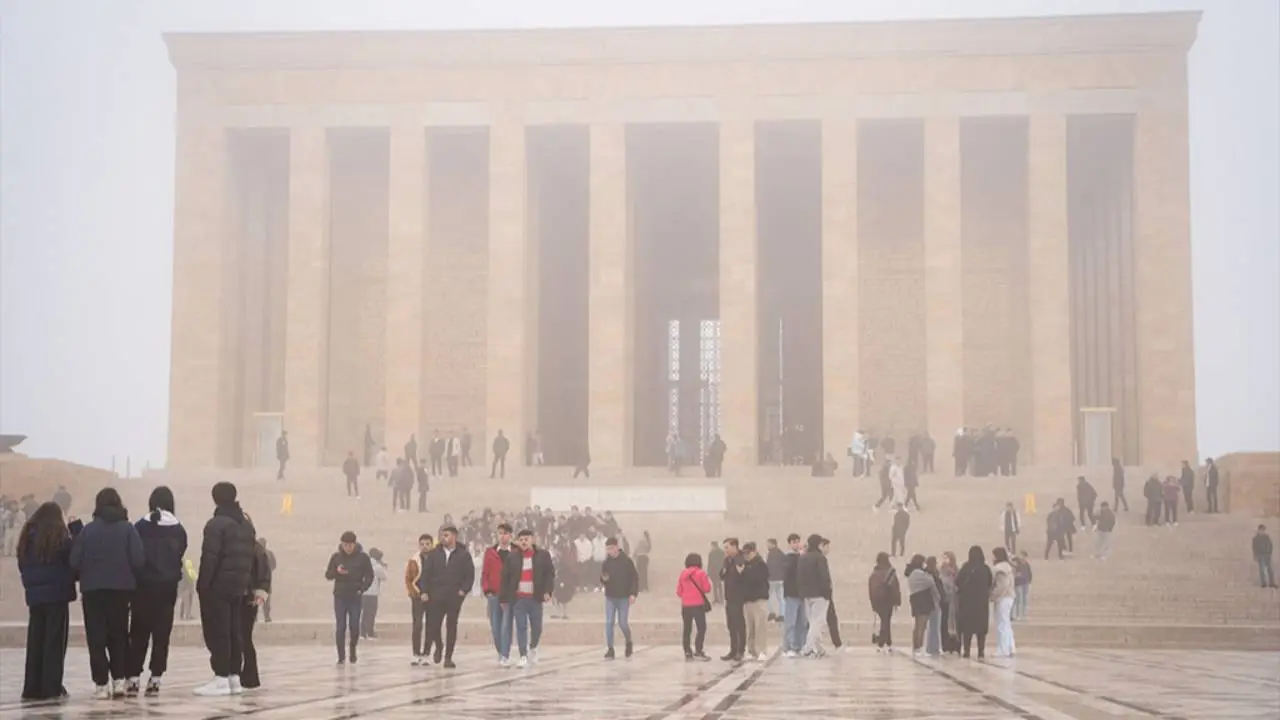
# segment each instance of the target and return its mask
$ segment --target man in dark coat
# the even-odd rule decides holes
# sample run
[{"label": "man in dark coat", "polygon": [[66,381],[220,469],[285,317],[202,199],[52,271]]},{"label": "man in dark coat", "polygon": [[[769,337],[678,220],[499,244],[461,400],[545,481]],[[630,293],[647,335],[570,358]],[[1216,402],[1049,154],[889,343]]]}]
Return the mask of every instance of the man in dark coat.
[{"label": "man in dark coat", "polygon": [[715,434],[712,441],[708,447],[705,463],[705,473],[707,477],[721,477],[722,473],[723,463],[727,448],[726,444],[719,434]]},{"label": "man in dark coat", "polygon": [[926,474],[931,474],[935,472],[934,464],[936,448],[936,443],[926,430],[920,439],[920,451],[922,462],[922,472]]},{"label": "man in dark coat", "polygon": [[1179,482],[1183,493],[1188,515],[1194,513],[1194,502],[1193,495],[1195,480],[1195,473],[1186,460],[1183,460]]},{"label": "man in dark coat", "polygon": [[[512,618],[520,657],[518,665],[525,668],[531,657],[535,662],[542,629],[542,614],[543,604],[550,601],[555,590],[555,568],[550,554],[533,543],[533,531],[522,528],[517,537],[515,547],[509,550],[501,565],[498,597],[502,616]],[[508,633],[499,649],[501,657],[500,664],[505,667],[508,662],[511,638]],[[491,549],[497,554],[497,546]],[[526,559],[529,566],[526,573]]]},{"label": "man in dark coat", "polygon": [[256,531],[250,519],[239,506],[236,487],[228,482],[218,482],[212,489],[212,498],[215,504],[214,514],[204,527],[199,572],[196,583],[204,639],[211,656],[210,662],[215,676],[214,681],[196,690],[197,694],[212,696],[238,694],[242,661],[241,628],[245,596],[249,593],[256,549]]},{"label": "man in dark coat", "polygon": [[440,544],[427,554],[423,574],[427,578],[428,626],[428,647],[436,643],[434,662],[441,663],[441,623],[445,628],[443,666],[446,670],[456,668],[452,656],[456,644],[458,616],[464,601],[474,584],[475,578],[474,562],[469,552],[457,545],[457,527],[447,526],[440,530]]},{"label": "man in dark coat", "polygon": [[360,465],[354,455],[354,451],[350,451],[342,466],[342,470],[346,480],[347,497],[354,497],[358,500],[360,497],[359,485]]},{"label": "man in dark coat", "polygon": [[[492,448],[493,457],[490,478],[493,479],[497,476],[505,478],[505,460],[510,448],[510,441],[504,434],[503,430],[499,429],[496,436],[493,441]],[[469,438],[469,434],[463,436]],[[469,447],[465,452],[469,452]]]},{"label": "man in dark coat", "polygon": [[978,648],[978,658],[983,660],[985,653],[985,639],[989,628],[990,606],[990,593],[993,582],[991,570],[985,563],[985,557],[981,548],[977,546],[971,546],[967,562],[959,570],[956,581],[957,591],[957,630],[962,642],[962,653],[964,658],[970,658],[971,641],[976,635]]},{"label": "man in dark coat", "polygon": [[1219,513],[1218,498],[1219,470],[1215,463],[1214,459],[1210,457],[1206,459],[1205,481],[1207,513]]},{"label": "man in dark coat", "polygon": [[1077,496],[1080,520],[1085,530],[1089,530],[1096,522],[1095,505],[1097,498],[1097,492],[1094,488],[1083,475],[1077,478]]},{"label": "man in dark coat", "polygon": [[1163,492],[1162,485],[1157,475],[1153,474],[1144,485],[1144,497],[1148,503],[1145,518],[1146,526],[1159,525],[1163,500]]},{"label": "man in dark coat", "polygon": [[724,587],[724,597],[727,629],[730,637],[730,650],[720,659],[732,662],[741,662],[745,657],[746,623],[743,590],[741,582],[741,574],[745,559],[741,556],[738,538],[728,538],[723,541],[724,559],[717,572]]},{"label": "man in dark coat", "polygon": [[1114,495],[1112,506],[1115,511],[1119,510],[1122,503],[1126,512],[1130,509],[1129,508],[1125,494],[1125,472],[1123,466],[1118,458],[1113,458],[1113,471],[1112,475]]},{"label": "man in dark coat", "polygon": [[289,444],[287,431],[282,430],[276,444],[276,454],[279,465],[277,480],[284,480],[284,473],[287,462],[290,458]]},{"label": "man in dark coat", "polygon": [[[339,665],[344,665],[348,659],[354,665],[357,661],[357,646],[359,637],[363,594],[374,582],[374,571],[370,559],[358,542],[355,532],[347,531],[342,534],[339,547],[331,556],[324,577],[333,583],[333,591],[336,623],[335,638]],[[349,630],[350,636],[349,654],[345,639]]]}]

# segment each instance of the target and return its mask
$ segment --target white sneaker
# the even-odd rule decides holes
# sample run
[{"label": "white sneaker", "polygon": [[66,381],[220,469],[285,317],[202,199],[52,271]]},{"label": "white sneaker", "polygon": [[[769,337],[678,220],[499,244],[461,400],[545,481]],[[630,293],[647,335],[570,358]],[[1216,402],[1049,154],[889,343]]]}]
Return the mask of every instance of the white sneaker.
[{"label": "white sneaker", "polygon": [[500,668],[507,668],[510,666],[510,662],[508,658],[504,657],[500,657],[498,663]]},{"label": "white sneaker", "polygon": [[536,664],[538,661],[538,648],[529,648],[528,659],[531,664]]},{"label": "white sneaker", "polygon": [[520,668],[525,668],[529,665],[529,660],[527,656],[521,656],[517,662],[517,666]]},{"label": "white sneaker", "polygon": [[216,677],[205,685],[199,687],[194,690],[193,694],[204,697],[208,697],[231,696],[231,689],[229,679],[225,677]]},{"label": "white sneaker", "polygon": [[783,653],[783,657],[791,659],[798,657],[798,653],[792,650],[788,650]]},{"label": "white sneaker", "polygon": [[414,656],[410,662],[410,666],[421,666],[425,659],[421,656]]},{"label": "white sneaker", "polygon": [[112,693],[111,686],[108,684],[96,686],[92,696],[93,699],[98,700],[112,700]]},{"label": "white sneaker", "polygon": [[117,698],[122,697],[126,694],[126,681],[122,679],[113,679],[110,684],[112,696]]},{"label": "white sneaker", "polygon": [[230,693],[234,695],[243,694],[244,690],[241,684],[240,675],[234,674],[228,677]]}]

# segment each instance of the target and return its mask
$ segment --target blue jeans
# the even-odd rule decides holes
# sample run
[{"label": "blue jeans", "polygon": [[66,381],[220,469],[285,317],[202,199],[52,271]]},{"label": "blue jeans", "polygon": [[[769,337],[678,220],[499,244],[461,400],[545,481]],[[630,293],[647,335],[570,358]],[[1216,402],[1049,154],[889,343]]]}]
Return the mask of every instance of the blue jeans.
[{"label": "blue jeans", "polygon": [[783,581],[769,581],[769,613],[778,617],[783,617],[785,612]]},{"label": "blue jeans", "polygon": [[1015,585],[1015,595],[1012,614],[1012,619],[1025,619],[1027,615],[1027,611],[1029,600],[1029,585],[1024,584],[1022,585]]},{"label": "blue jeans", "polygon": [[784,601],[784,622],[783,645],[784,651],[791,651],[798,652],[803,648],[808,632],[808,624],[805,614],[804,599],[786,597]]},{"label": "blue jeans", "polygon": [[497,594],[486,596],[487,610],[491,633],[495,649],[500,657],[508,657],[511,640],[512,616],[510,605],[504,612]]},{"label": "blue jeans", "polygon": [[625,640],[629,645],[631,642],[631,636],[628,619],[629,617],[630,601],[629,597],[619,598],[605,598],[605,636],[608,649],[614,649],[614,628],[615,620],[621,628]]},{"label": "blue jeans", "polygon": [[1260,583],[1262,587],[1267,587],[1274,586],[1276,583],[1270,555],[1256,558],[1259,570]]},{"label": "blue jeans", "polygon": [[334,609],[336,628],[335,640],[339,659],[346,660],[346,638],[349,630],[351,646],[353,650],[358,642],[362,604],[362,595],[334,595]]},{"label": "blue jeans", "polygon": [[[508,619],[514,619],[516,638],[520,657],[527,656],[529,648],[537,649],[542,631],[543,608],[542,603],[534,598],[518,598],[508,613]],[[506,635],[506,646],[503,653],[504,658],[509,656],[510,634],[509,628]]]},{"label": "blue jeans", "polygon": [[935,608],[929,617],[926,629],[926,653],[931,656],[937,656],[941,654],[941,608]]}]

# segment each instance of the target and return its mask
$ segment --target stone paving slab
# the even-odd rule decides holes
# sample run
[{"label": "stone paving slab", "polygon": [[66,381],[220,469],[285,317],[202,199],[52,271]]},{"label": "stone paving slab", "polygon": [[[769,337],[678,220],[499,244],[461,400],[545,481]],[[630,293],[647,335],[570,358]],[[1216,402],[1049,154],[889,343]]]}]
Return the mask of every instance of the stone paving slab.
[{"label": "stone paving slab", "polygon": [[241,715],[271,720],[450,717],[456,720],[514,718],[601,718],[741,720],[812,718],[947,718],[1040,720],[1134,718],[1274,718],[1280,716],[1280,653],[1095,650],[1029,650],[1012,659],[980,663],[956,659],[916,660],[906,655],[881,655],[866,647],[816,661],[785,659],[775,655],[761,664],[685,663],[678,647],[641,645],[631,660],[603,661],[600,647],[546,647],[540,662],[525,669],[498,669],[493,653],[474,648],[459,649],[457,670],[411,667],[401,648],[365,642],[359,666],[334,667],[332,654],[313,647],[262,647],[263,690],[234,698],[201,699],[189,692],[208,677],[207,655],[196,648],[174,648],[162,695],[154,699],[91,701],[86,651],[73,647],[68,656],[67,686],[73,698],[61,704],[19,704],[23,651],[0,650],[0,718],[62,719],[126,717],[212,720]]}]

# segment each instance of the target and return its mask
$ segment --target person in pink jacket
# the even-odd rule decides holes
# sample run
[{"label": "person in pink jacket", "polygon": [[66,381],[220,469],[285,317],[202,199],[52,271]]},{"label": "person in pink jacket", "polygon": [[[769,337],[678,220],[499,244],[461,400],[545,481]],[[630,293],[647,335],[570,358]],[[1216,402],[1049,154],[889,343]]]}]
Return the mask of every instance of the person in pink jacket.
[{"label": "person in pink jacket", "polygon": [[[711,607],[706,594],[711,591],[711,582],[707,573],[702,569],[702,557],[696,553],[690,553],[685,559],[685,568],[679,576],[676,588],[676,595],[681,599],[683,628],[682,638],[686,661],[709,661],[710,657],[704,653],[704,643],[706,632],[706,616]],[[690,638],[692,627],[696,624],[697,630],[696,638],[691,648]]]}]

